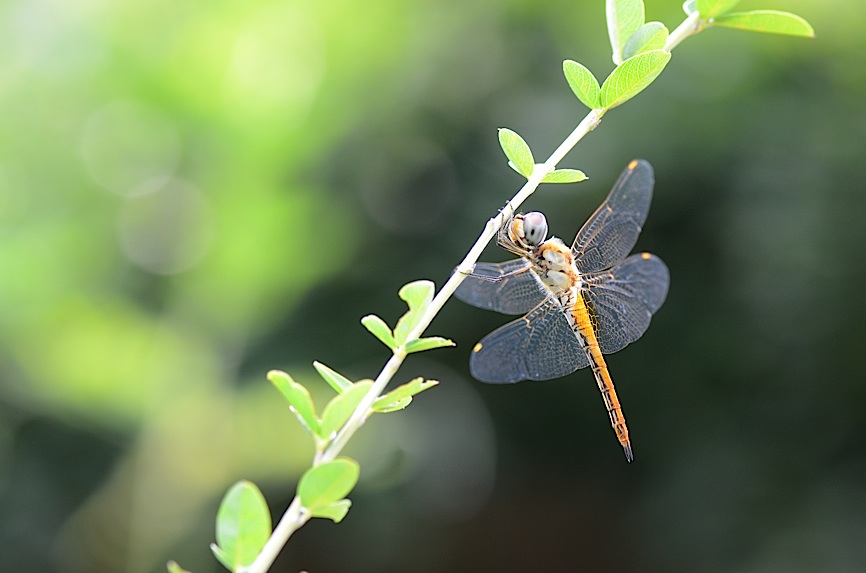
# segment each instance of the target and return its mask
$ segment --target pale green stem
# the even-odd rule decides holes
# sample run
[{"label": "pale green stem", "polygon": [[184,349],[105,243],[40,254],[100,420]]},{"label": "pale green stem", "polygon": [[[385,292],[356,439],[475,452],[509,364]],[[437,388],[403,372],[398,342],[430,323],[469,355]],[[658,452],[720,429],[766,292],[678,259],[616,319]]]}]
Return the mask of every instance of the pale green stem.
[{"label": "pale green stem", "polygon": [[[407,341],[420,337],[465,277],[473,268],[486,245],[493,239],[507,216],[516,211],[525,199],[533,193],[541,181],[582,138],[599,125],[598,111],[592,110],[554,152],[546,162],[536,167],[528,181],[502,211],[487,223],[484,230],[458,268],[435,296],[417,325],[407,336]],[[354,433],[364,422],[374,401],[378,398],[399,368],[406,356],[405,348],[399,347],[394,353],[376,379],[373,386],[322,456],[322,461],[330,461],[339,453]]]},{"label": "pale green stem", "polygon": [[[537,188],[541,181],[583,137],[599,125],[602,110],[592,110],[544,163],[537,166],[528,181],[496,216],[488,221],[482,233],[459,266],[432,300],[418,324],[406,337],[407,341],[420,337],[465,277],[473,268],[485,247],[496,235],[506,218],[516,211],[519,207]],[[314,465],[331,461],[339,454],[357,430],[363,425],[371,410],[372,404],[383,392],[406,357],[405,347],[398,347],[375,380],[370,390],[327,448],[315,460]],[[302,510],[300,499],[296,496],[259,555],[249,567],[241,569],[238,573],[263,573],[267,571],[290,536],[311,517]]]},{"label": "pale green stem", "polygon": [[697,11],[689,15],[668,37],[664,49],[669,52],[688,37],[697,33],[701,30],[703,24]]},{"label": "pale green stem", "polygon": [[273,531],[271,535],[254,562],[248,567],[238,569],[237,573],[243,573],[264,572],[268,570],[275,560],[291,535],[311,518],[310,514],[304,510],[299,497],[295,497]]},{"label": "pale green stem", "polygon": [[[536,166],[530,178],[501,211],[487,222],[483,231],[456,270],[435,296],[417,325],[406,337],[407,341],[420,337],[466,276],[470,273],[485,247],[496,235],[503,224],[537,188],[541,182],[582,138],[598,126],[606,109],[591,110],[571,133],[544,163]],[[405,347],[398,347],[375,380],[370,390],[327,448],[315,457],[314,466],[333,460],[338,455],[371,413],[371,405],[383,392],[406,358]],[[312,517],[301,506],[300,499],[296,496],[255,561],[248,567],[240,569],[237,573],[263,573],[267,571],[291,535]],[[665,49],[670,50],[687,37],[699,31],[700,21],[696,13],[691,15],[670,35]]]}]

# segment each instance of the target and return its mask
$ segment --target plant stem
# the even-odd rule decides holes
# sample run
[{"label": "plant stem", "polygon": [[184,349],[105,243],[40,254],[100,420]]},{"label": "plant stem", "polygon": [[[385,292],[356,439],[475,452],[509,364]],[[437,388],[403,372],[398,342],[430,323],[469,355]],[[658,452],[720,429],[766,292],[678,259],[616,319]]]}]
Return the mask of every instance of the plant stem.
[{"label": "plant stem", "polygon": [[[488,220],[482,232],[463,260],[435,296],[417,325],[406,337],[407,341],[420,337],[466,276],[472,272],[475,264],[486,246],[496,235],[503,224],[537,188],[541,182],[579,141],[598,126],[606,109],[591,110],[578,125],[556,149],[544,163],[536,166],[530,178],[496,216]],[[402,364],[407,354],[404,347],[398,347],[375,379],[374,384],[333,440],[321,454],[316,456],[315,465],[333,460],[338,455],[369,416],[373,402],[381,395]],[[241,569],[237,573],[266,573],[291,535],[312,517],[301,507],[300,498],[296,496],[283,516],[259,555],[249,567]],[[695,11],[669,36],[665,49],[670,51],[684,39],[700,30],[699,16]]]},{"label": "plant stem", "polygon": [[702,29],[702,24],[699,13],[695,11],[686,18],[668,37],[664,49],[669,52],[688,37],[697,33]]},{"label": "plant stem", "polygon": [[[546,162],[536,167],[528,181],[499,213],[486,224],[484,230],[470,250],[467,255],[433,299],[416,327],[407,336],[407,340],[412,340],[420,337],[468,273],[472,271],[485,246],[492,240],[504,222],[507,213],[513,213],[535,190],[541,181],[574,146],[588,133],[597,127],[600,121],[598,111],[592,110],[555,151]],[[384,390],[406,357],[405,348],[399,347],[394,353],[375,380],[371,389],[321,457],[323,461],[330,461],[339,453],[351,437],[364,422],[373,403]]]},{"label": "plant stem", "polygon": [[302,509],[300,498],[296,495],[254,562],[248,567],[239,569],[238,573],[264,572],[269,569],[291,535],[312,517]]},{"label": "plant stem", "polygon": [[[532,175],[526,183],[499,213],[488,221],[483,231],[460,264],[433,299],[415,329],[408,334],[407,341],[420,337],[468,273],[471,273],[484,248],[495,236],[507,217],[516,211],[519,207],[537,188],[541,181],[583,137],[599,125],[603,110],[592,110],[586,116],[545,162],[535,168]],[[316,459],[316,465],[333,460],[342,450],[354,434],[365,423],[373,403],[383,392],[407,356],[404,347],[398,347],[375,379],[373,386],[329,445]],[[238,573],[263,573],[268,570],[291,535],[311,517],[302,511],[300,498],[296,496],[274,530],[261,552],[253,563]]]}]

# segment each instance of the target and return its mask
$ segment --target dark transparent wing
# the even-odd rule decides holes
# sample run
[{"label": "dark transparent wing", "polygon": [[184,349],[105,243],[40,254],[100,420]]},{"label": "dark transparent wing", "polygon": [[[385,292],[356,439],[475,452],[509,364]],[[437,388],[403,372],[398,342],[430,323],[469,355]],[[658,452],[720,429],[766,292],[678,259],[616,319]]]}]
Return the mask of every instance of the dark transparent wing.
[{"label": "dark transparent wing", "polygon": [[588,365],[587,357],[563,312],[561,305],[554,299],[548,299],[525,316],[509,323],[489,334],[475,348],[470,359],[470,371],[475,378],[483,382],[496,383],[511,383],[523,380],[544,380],[564,376]]},{"label": "dark transparent wing", "polygon": [[573,244],[576,266],[581,273],[593,272],[608,269],[624,259],[633,248],[649,211],[654,181],[653,170],[649,163],[643,160],[633,160],[622,173],[605,201],[583,226],[577,235]]},{"label": "dark transparent wing", "polygon": [[[535,273],[529,270],[530,263],[523,258],[503,263],[477,263],[472,275],[467,276],[454,292],[456,297],[471,305],[508,314],[521,314],[529,312],[547,297],[546,289],[540,282]],[[494,280],[486,280],[473,275],[488,277]]]},{"label": "dark transparent wing", "polygon": [[652,315],[664,302],[669,286],[669,273],[665,264],[657,257],[648,253],[634,254],[609,271],[590,274],[582,277],[584,284],[581,293],[589,308],[595,327],[600,350],[605,354],[616,352],[641,337],[648,328]]}]

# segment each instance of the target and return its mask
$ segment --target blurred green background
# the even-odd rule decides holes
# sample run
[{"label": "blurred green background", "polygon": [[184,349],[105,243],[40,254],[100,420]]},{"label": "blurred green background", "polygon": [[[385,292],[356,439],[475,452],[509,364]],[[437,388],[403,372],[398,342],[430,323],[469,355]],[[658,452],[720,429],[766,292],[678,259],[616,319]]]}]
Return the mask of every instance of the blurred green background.
[{"label": "blurred green background", "polygon": [[[330,394],[310,365],[315,358],[353,378],[374,376],[387,358],[384,348],[357,323],[372,311],[393,322],[404,310],[395,292],[406,282],[424,277],[441,285],[490,217],[522,183],[497,149],[496,127],[515,128],[544,158],[585,114],[560,75],[562,59],[576,59],[604,78],[611,68],[602,1],[460,2],[383,0],[152,2],[8,0],[0,4],[0,549],[3,571],[161,571],[170,557],[196,572],[221,570],[208,549],[220,496],[239,478],[258,482],[277,516],[286,506],[313,450],[264,373],[280,367],[311,387],[321,405]],[[671,294],[642,341],[607,359],[630,425],[636,461],[626,465],[589,371],[551,382],[486,387],[468,377],[471,345],[508,318],[450,301],[429,332],[455,339],[457,348],[411,356],[397,381],[421,375],[442,381],[404,412],[372,419],[347,450],[362,463],[362,478],[344,523],[311,522],[293,537],[274,571],[842,571],[866,569],[866,298],[865,78],[862,6],[853,0],[743,1],[743,8],[778,8],[800,13],[816,27],[815,41],[713,29],[681,44],[661,78],[639,98],[616,110],[562,164],[586,170],[591,180],[578,186],[545,186],[525,206],[547,212],[552,232],[570,240],[630,159],[644,157],[656,167],[656,198],[638,248],[658,253],[671,268]],[[679,1],[648,1],[647,17],[674,27],[683,19]],[[491,246],[485,260],[504,260],[504,253]]]}]

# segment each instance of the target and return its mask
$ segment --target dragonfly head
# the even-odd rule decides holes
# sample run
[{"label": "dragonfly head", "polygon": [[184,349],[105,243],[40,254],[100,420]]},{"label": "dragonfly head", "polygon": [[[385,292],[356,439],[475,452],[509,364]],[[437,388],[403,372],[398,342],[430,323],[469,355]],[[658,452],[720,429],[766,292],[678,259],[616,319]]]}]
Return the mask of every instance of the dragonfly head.
[{"label": "dragonfly head", "polygon": [[507,237],[502,237],[500,242],[514,247],[513,252],[532,250],[539,246],[546,238],[548,227],[545,216],[539,212],[532,212],[524,214],[519,214],[512,218],[503,230],[507,231]]},{"label": "dragonfly head", "polygon": [[548,227],[546,217],[540,212],[531,212],[523,215],[523,237],[525,241],[529,246],[536,247],[542,243],[546,238]]}]

